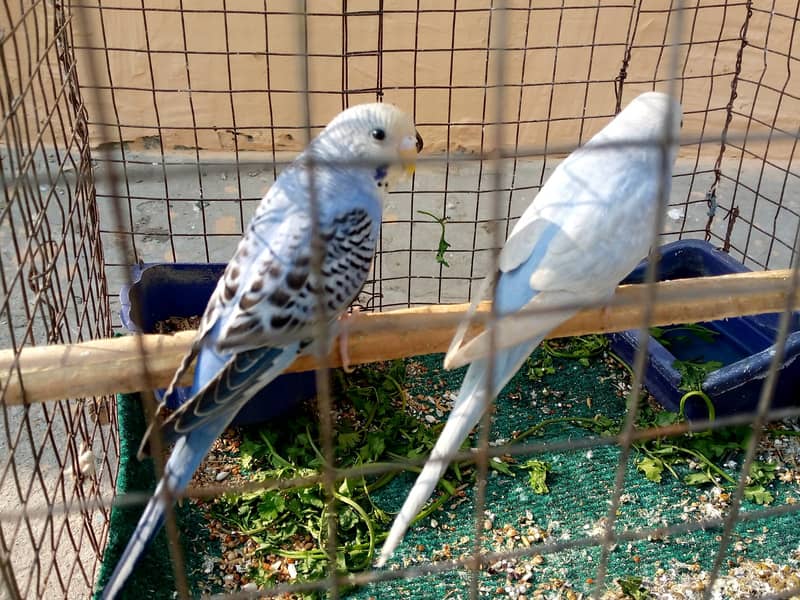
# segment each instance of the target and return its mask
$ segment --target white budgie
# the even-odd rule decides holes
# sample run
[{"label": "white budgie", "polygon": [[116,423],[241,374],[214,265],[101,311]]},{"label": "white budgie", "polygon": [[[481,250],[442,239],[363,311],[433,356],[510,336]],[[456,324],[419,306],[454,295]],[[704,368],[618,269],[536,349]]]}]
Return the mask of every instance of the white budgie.
[{"label": "white budgie", "polygon": [[[458,332],[444,361],[447,369],[470,363],[453,409],[429,459],[394,522],[377,564],[383,566],[404,536],[408,526],[430,496],[448,464],[490,403],[549,332],[576,313],[576,305],[602,302],[611,297],[617,284],[648,254],[661,192],[669,193],[670,178],[677,151],[677,141],[682,115],[680,104],[668,95],[649,91],[637,97],[604,128],[559,165],[513,229],[500,254],[496,281],[495,311],[498,316],[510,315],[524,309],[547,308],[548,312],[498,322],[495,328],[496,346],[503,349],[495,354],[490,398],[486,398],[489,340],[486,331],[462,346],[466,324]],[[662,141],[673,140],[665,158]]]},{"label": "white budgie", "polygon": [[[114,598],[120,592],[137,561],[162,525],[169,496],[182,493],[214,442],[248,400],[283,371],[302,353],[310,350],[319,292],[323,295],[325,319],[333,323],[357,296],[366,280],[376,248],[382,213],[383,188],[413,168],[423,143],[410,116],[389,104],[364,104],[342,111],[291,165],[284,170],[262,200],[208,304],[192,347],[175,376],[167,395],[195,357],[197,361],[191,398],[168,418],[163,425],[164,440],[175,443],[162,478],[103,593],[103,598]],[[312,248],[310,194],[315,194],[318,210],[318,231],[324,247],[319,289],[314,289],[310,269]],[[313,160],[313,176],[304,163]]]}]

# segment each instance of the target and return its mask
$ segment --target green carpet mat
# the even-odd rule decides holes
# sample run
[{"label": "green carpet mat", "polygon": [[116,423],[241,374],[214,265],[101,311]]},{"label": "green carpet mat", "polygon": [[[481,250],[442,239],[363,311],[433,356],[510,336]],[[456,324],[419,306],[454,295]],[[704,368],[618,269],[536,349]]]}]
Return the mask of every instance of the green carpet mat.
[{"label": "green carpet mat", "polygon": [[[120,444],[120,459],[117,482],[117,497],[133,492],[152,492],[155,487],[155,474],[152,460],[139,461],[135,456],[146,427],[139,394],[117,395],[117,416]],[[119,600],[131,600],[169,598],[174,598],[175,581],[166,535],[163,528],[141,560],[121,595]],[[200,589],[209,589],[206,585],[198,586],[198,582],[204,582],[205,568],[205,556],[219,546],[210,539],[204,515],[189,501],[184,501],[175,511],[180,530],[189,583],[195,593]],[[136,526],[144,505],[114,506],[111,512],[109,534],[94,596],[96,600],[114,568]],[[212,591],[222,591],[218,588]]]},{"label": "green carpet mat", "polygon": [[[515,476],[490,471],[483,527],[486,549],[498,551],[534,546],[545,541],[576,539],[598,533],[613,489],[619,451],[617,447],[602,447],[589,450],[549,452],[529,457],[517,457],[518,464],[531,457],[550,463],[546,494],[535,494],[524,472],[514,469]],[[547,419],[603,415],[611,420],[623,418],[627,375],[607,360],[593,359],[586,364],[573,359],[553,358],[548,373],[531,379],[525,366],[506,388],[496,404],[491,440],[508,439],[514,431],[523,431]],[[591,590],[600,553],[598,546],[497,563],[479,575],[481,597],[574,598]],[[617,520],[617,530],[637,530],[724,515],[725,499],[710,486],[689,486],[666,475],[660,484],[647,480],[634,464],[641,458],[634,450],[628,463],[624,493]],[[694,573],[711,567],[718,544],[719,530],[698,531],[686,535],[621,544],[611,553],[607,586],[615,589],[617,579],[652,578],[665,573]],[[388,568],[428,563],[443,557],[455,558],[470,552],[474,537],[474,499],[471,485],[463,498],[448,501],[438,512],[412,526]],[[796,514],[738,524],[724,571],[740,559],[784,561],[800,547],[800,531]],[[462,570],[404,580],[381,582],[345,592],[345,597],[361,600],[391,598],[465,598],[469,572]],[[118,493],[153,487],[151,463],[140,464],[134,457],[143,427],[138,401],[125,395],[118,402],[122,454]],[[405,383],[409,396],[423,402],[458,390],[464,370],[449,372],[440,369],[442,355],[433,355],[406,361],[411,374]],[[125,598],[171,598],[174,586],[163,532],[138,569]],[[202,567],[215,552],[204,538],[197,511],[186,502],[179,512],[182,531],[195,534],[186,547],[190,580],[195,584],[206,576]],[[135,523],[141,508],[113,509],[112,527],[99,582],[104,582]],[[398,510],[414,478],[401,475],[372,495],[373,501],[387,512]],[[561,422],[546,428],[528,441],[584,440],[595,433]],[[776,480],[768,486],[777,507],[799,497],[797,484]],[[743,511],[760,508],[745,501]],[[537,350],[532,360],[541,360],[541,350]],[[280,429],[280,422],[263,427]]]},{"label": "green carpet mat", "polygon": [[[485,548],[497,551],[524,548],[520,535],[529,530],[544,531],[550,541],[576,539],[600,533],[599,525],[606,516],[614,483],[620,448],[602,447],[589,450],[545,453],[530,457],[549,462],[553,470],[547,480],[549,493],[541,495],[534,493],[524,474],[511,477],[491,471],[487,483],[486,509],[493,518]],[[587,367],[575,360],[554,358],[552,374],[545,374],[538,382],[530,380],[524,366],[497,400],[491,439],[508,438],[512,431],[524,431],[545,419],[564,417],[593,417],[599,413],[616,420],[624,415],[624,394],[617,368],[594,358]],[[518,597],[538,588],[552,598],[571,597],[567,591],[590,593],[600,553],[599,547],[563,551],[497,565],[480,575],[481,597]],[[623,500],[617,519],[617,530],[637,530],[718,516],[711,486],[693,487],[666,476],[661,484],[649,481],[636,468],[637,452],[633,452],[627,468]],[[662,569],[674,567],[691,572],[710,568],[717,550],[719,530],[707,530],[666,539],[620,544],[611,555],[606,583],[613,589],[615,580],[654,576]],[[439,512],[412,527],[392,562],[399,565],[425,564],[447,544],[453,558],[470,552],[474,537],[474,497],[471,489],[467,501],[451,509],[449,503]],[[728,561],[734,565],[738,558],[786,560],[800,545],[800,518],[796,514],[738,525],[735,532]],[[383,598],[466,598],[467,571],[369,585],[347,596],[354,599]],[[410,380],[409,394],[436,394],[433,383],[444,382],[440,389],[457,391],[462,375],[440,370],[440,355],[421,360],[429,369],[430,381]],[[583,439],[592,434],[581,428],[565,424],[547,428],[530,442]],[[414,478],[407,476],[377,496],[376,501],[386,501],[388,510],[398,510]],[[777,506],[798,497],[798,486],[775,483],[771,488]],[[527,592],[520,588],[527,573],[531,587]],[[746,501],[743,510],[761,508]],[[537,350],[532,359],[540,359],[543,351]]]}]

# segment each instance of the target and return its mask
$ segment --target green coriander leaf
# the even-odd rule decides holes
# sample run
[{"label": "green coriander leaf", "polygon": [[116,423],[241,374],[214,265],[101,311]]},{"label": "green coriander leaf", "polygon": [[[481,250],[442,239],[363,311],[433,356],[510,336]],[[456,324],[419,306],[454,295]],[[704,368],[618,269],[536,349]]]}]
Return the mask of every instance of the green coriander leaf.
[{"label": "green coriander leaf", "polygon": [[550,375],[555,374],[556,370],[553,363],[553,357],[548,353],[541,352],[536,358],[530,358],[528,361],[528,370],[527,374],[529,379],[535,381],[539,380],[546,375]]},{"label": "green coriander leaf", "polygon": [[652,597],[649,591],[642,586],[642,577],[627,576],[616,580],[622,592],[625,596],[634,600],[647,600]]},{"label": "green coriander leaf", "polygon": [[657,427],[662,427],[672,425],[680,421],[681,419],[679,414],[674,412],[666,411],[660,411],[662,412],[657,412],[654,416],[653,424]]},{"label": "green coriander leaf", "polygon": [[367,435],[366,444],[361,450],[360,455],[366,461],[375,461],[382,455],[385,449],[385,441],[384,436],[386,435],[385,431],[378,431],[374,432],[371,432]]},{"label": "green coriander leaf", "polygon": [[722,363],[718,361],[706,361],[704,362],[697,360],[684,361],[676,359],[672,365],[681,375],[681,384],[679,388],[684,391],[691,391],[700,389],[708,374],[722,367]]},{"label": "green coriander leaf", "polygon": [[440,225],[441,229],[441,235],[438,244],[438,248],[435,261],[446,268],[450,266],[446,260],[444,255],[451,245],[445,240],[447,217],[438,217],[428,211],[418,210],[418,213],[431,217],[434,221]]},{"label": "green coriander leaf", "polygon": [[242,467],[247,470],[251,469],[258,458],[264,456],[264,445],[249,439],[245,439],[240,445],[239,449]]},{"label": "green coriander leaf", "polygon": [[529,475],[529,482],[533,490],[537,494],[545,494],[549,493],[549,489],[546,484],[546,478],[551,469],[549,464],[543,461],[533,459],[527,461],[520,466],[521,469],[528,471]]},{"label": "green coriander leaf", "polygon": [[684,482],[688,485],[701,485],[707,483],[714,483],[714,478],[708,473],[704,471],[702,472],[690,473],[684,477]]},{"label": "green coriander leaf", "polygon": [[356,446],[360,440],[361,436],[360,432],[343,432],[338,434],[337,439],[337,445],[340,450],[348,450]]},{"label": "green coriander leaf", "polygon": [[274,491],[270,491],[263,495],[258,505],[258,513],[260,518],[265,521],[271,521],[277,518],[285,509],[285,501],[280,492]]},{"label": "green coriander leaf", "polygon": [[759,461],[755,461],[751,467],[750,473],[750,477],[753,484],[766,484],[774,480],[776,476],[775,473],[778,466],[776,463],[770,463]]},{"label": "green coriander leaf", "polygon": [[757,504],[763,505],[770,504],[774,501],[774,496],[761,485],[751,485],[744,488],[744,498]]},{"label": "green coriander leaf", "polygon": [[498,457],[494,457],[488,461],[489,468],[510,476],[514,476],[508,465]]},{"label": "green coriander leaf", "polygon": [[664,464],[662,460],[652,457],[646,457],[637,462],[637,469],[643,472],[646,478],[651,481],[658,483],[661,482],[664,469]]}]

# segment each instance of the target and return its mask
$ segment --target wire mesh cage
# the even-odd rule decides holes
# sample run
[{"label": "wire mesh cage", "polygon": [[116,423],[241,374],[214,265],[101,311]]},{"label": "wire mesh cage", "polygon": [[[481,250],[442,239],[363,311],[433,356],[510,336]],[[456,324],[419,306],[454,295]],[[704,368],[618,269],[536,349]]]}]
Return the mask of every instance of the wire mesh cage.
[{"label": "wire mesh cage", "polygon": [[[2,346],[17,355],[23,348],[43,344],[87,340],[112,334],[90,152],[88,118],[80,97],[70,24],[64,9],[45,2],[4,5],[0,30],[3,79],[2,106],[2,212],[0,228],[2,239]],[[74,507],[114,492],[118,449],[115,420],[106,398],[76,398],[49,404],[10,403],[3,397],[0,484],[3,517],[0,532],[2,587],[11,597],[73,596],[92,588],[108,528],[109,509],[52,511],[53,506]],[[86,456],[96,454],[101,460],[87,464]]]},{"label": "wire mesh cage", "polygon": [[[564,156],[587,141],[639,93],[655,89],[671,93],[683,104],[682,140],[658,243],[701,238],[754,272],[793,267],[800,223],[800,168],[795,157],[800,99],[797,2],[676,0],[440,1],[410,0],[139,2],[113,0],[60,3],[4,1],[0,31],[3,86],[2,177],[2,343],[12,357],[3,380],[3,432],[0,459],[0,577],[10,598],[86,596],[108,575],[106,540],[117,537],[110,512],[146,501],[132,472],[138,432],[130,395],[35,402],[33,379],[13,395],[9,388],[24,348],[110,337],[127,324],[132,271],[151,265],[225,263],[230,259],[257,205],[282,170],[339,111],[363,102],[386,101],[410,112],[426,146],[413,179],[388,192],[373,269],[355,304],[370,312],[473,301],[510,230]],[[268,434],[226,432],[187,494],[199,514],[177,510],[186,552],[155,553],[148,578],[168,556],[175,578],[140,584],[131,594],[173,598],[173,593],[298,594],[316,591],[360,597],[626,597],[692,596],[748,597],[800,595],[798,536],[790,532],[799,478],[793,420],[780,424],[784,437],[762,435],[791,323],[787,315],[770,330],[776,349],[757,411],[690,424],[654,418],[643,425],[624,405],[644,380],[645,354],[637,351],[633,381],[624,383],[605,361],[587,385],[557,353],[530,363],[531,381],[513,383],[494,417],[503,434],[483,433],[468,477],[410,532],[402,558],[389,570],[371,570],[376,536],[371,522],[355,555],[324,560],[336,537],[295,535],[289,547],[276,548],[249,523],[224,518],[214,497],[310,483],[293,470],[284,481],[247,472],[275,440]],[[461,377],[440,371],[441,358],[406,361],[402,385],[391,366],[365,375],[357,389],[396,385],[405,391],[376,398],[411,410],[427,425],[443,419]],[[719,441],[723,470],[694,445],[673,451],[695,454],[690,470],[710,474],[703,489],[632,482],[649,464],[674,472],[663,448],[642,447],[638,441],[750,423],[757,434]],[[342,450],[343,405],[360,394],[348,392],[346,376],[319,371],[321,456]],[[554,473],[563,490],[544,503],[503,477],[510,464]],[[339,505],[339,529],[364,516],[329,478],[346,476],[318,465],[313,480]],[[742,477],[756,464],[769,471],[770,506],[744,505]],[[520,431],[534,428],[549,419],[594,424],[521,446]],[[373,452],[372,475],[421,464],[420,453],[391,459]],[[394,511],[411,480],[391,486],[380,511]],[[748,557],[759,561],[761,587],[744,585]],[[599,423],[592,398],[612,412],[617,428]],[[161,293],[196,296],[194,287]],[[564,376],[557,384],[543,378],[558,371]],[[311,554],[325,567],[308,568]],[[231,500],[229,511],[248,508]]]}]

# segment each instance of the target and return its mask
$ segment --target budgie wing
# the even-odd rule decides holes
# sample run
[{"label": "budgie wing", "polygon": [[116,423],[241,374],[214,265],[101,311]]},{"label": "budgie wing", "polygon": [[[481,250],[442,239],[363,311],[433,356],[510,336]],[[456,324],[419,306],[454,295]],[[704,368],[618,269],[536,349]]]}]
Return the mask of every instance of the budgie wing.
[{"label": "budgie wing", "polygon": [[[614,285],[625,275],[630,254],[639,257],[652,230],[651,211],[642,211],[639,202],[656,194],[657,181],[645,176],[633,177],[631,173],[641,172],[645,174],[652,172],[634,156],[617,151],[583,152],[565,160],[515,226],[500,255],[497,276],[505,289],[497,298],[497,315],[509,315],[525,309],[530,316],[518,315],[497,324],[496,349],[506,348],[546,333],[572,315],[580,306],[604,300],[613,293]],[[456,368],[488,354],[488,336],[484,333],[462,343],[467,327],[462,327],[451,345],[445,360],[445,368]],[[629,224],[632,214],[642,214],[641,226],[632,230]],[[591,176],[602,166],[603,177]]]},{"label": "budgie wing", "polygon": [[[481,333],[464,343],[465,338],[479,301],[487,296],[492,283],[497,280],[496,314],[500,316],[512,315],[523,309],[539,306],[543,308],[556,305],[564,298],[554,290],[544,295],[531,286],[531,277],[541,265],[554,246],[562,248],[569,243],[559,225],[540,217],[536,217],[525,223],[520,223],[512,232],[499,257],[497,273],[487,278],[480,292],[473,301],[467,316],[459,328],[449,348],[444,361],[445,368],[450,369],[459,367],[488,352],[489,340],[486,332]],[[513,321],[499,321],[500,330],[496,334],[495,344],[508,337],[507,328],[512,330],[527,327],[525,335],[535,336],[540,329],[549,326],[549,322],[562,318],[553,314],[551,320],[545,315],[533,316],[537,320],[536,329],[530,329],[530,323],[522,324],[516,315]],[[502,341],[502,347],[508,346]]]},{"label": "budgie wing", "polygon": [[[298,228],[284,224],[292,233],[285,246],[292,251],[280,259],[270,246],[247,272],[229,267],[218,286],[215,300],[230,307],[219,320],[220,332],[215,344],[219,349],[234,354],[220,375],[227,379],[220,385],[207,385],[193,398],[171,414],[164,424],[167,440],[173,437],[169,430],[179,433],[190,431],[228,409],[225,402],[229,394],[223,392],[245,384],[250,373],[263,361],[271,362],[270,355],[259,351],[261,347],[300,343],[299,352],[311,336],[317,300],[310,279],[310,228],[306,228],[306,235],[297,235]],[[341,213],[319,231],[325,244],[321,284],[326,318],[334,318],[349,305],[361,289],[369,271],[377,239],[377,225],[365,209],[354,208]]]}]

